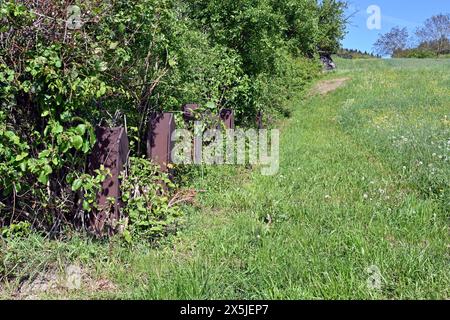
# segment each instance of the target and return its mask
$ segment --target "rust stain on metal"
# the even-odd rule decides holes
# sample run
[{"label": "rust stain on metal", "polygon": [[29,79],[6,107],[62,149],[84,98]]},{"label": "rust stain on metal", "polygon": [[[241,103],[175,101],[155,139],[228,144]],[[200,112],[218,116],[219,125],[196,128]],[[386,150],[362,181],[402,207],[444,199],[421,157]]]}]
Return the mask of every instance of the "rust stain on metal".
[{"label": "rust stain on metal", "polygon": [[171,161],[171,153],[173,148],[172,135],[175,130],[175,121],[173,113],[154,113],[151,118],[147,140],[147,155],[149,159],[158,164],[163,172],[168,172],[168,165]]},{"label": "rust stain on metal", "polygon": [[115,232],[115,225],[120,218],[120,208],[121,204],[120,193],[120,176],[124,169],[128,160],[129,150],[129,141],[125,129],[122,127],[114,128],[96,127],[96,134],[97,140],[90,158],[90,171],[99,169],[102,164],[110,173],[102,184],[101,190],[97,196],[97,208],[91,216],[90,222],[97,235],[102,236],[104,232],[105,226],[109,227],[108,232],[111,234]]}]

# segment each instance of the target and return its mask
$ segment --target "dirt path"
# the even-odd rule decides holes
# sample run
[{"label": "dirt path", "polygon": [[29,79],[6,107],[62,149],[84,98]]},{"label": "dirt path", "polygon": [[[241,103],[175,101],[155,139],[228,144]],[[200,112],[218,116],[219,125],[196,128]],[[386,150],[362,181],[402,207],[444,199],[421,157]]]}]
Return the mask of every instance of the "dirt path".
[{"label": "dirt path", "polygon": [[314,87],[313,91],[315,94],[319,94],[324,95],[330,92],[334,91],[345,84],[346,82],[350,80],[350,78],[337,78],[339,79],[325,80],[320,82]]}]

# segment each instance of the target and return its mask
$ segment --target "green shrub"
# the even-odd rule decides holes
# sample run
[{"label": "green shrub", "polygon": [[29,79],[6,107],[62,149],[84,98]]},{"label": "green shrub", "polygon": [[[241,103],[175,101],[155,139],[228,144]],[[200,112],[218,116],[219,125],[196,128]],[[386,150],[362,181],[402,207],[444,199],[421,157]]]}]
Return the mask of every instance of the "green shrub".
[{"label": "green shrub", "polygon": [[429,49],[421,48],[415,48],[413,49],[409,49],[401,50],[394,52],[393,57],[396,58],[417,58],[421,59],[428,58],[436,58],[436,53]]},{"label": "green shrub", "polygon": [[123,234],[126,241],[131,242],[137,238],[141,239],[154,240],[166,234],[176,223],[176,218],[181,217],[181,212],[179,208],[171,203],[167,189],[174,187],[167,175],[159,172],[158,167],[145,159],[133,157],[130,160],[130,169],[125,177],[123,177],[121,187],[123,207],[123,214],[127,217],[124,223],[124,229]]}]

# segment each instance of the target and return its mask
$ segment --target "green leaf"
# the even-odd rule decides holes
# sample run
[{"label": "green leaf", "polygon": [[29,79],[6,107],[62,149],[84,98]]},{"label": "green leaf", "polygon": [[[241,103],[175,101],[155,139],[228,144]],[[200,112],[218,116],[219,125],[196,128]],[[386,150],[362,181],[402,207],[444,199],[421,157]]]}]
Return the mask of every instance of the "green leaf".
[{"label": "green leaf", "polygon": [[96,142],[96,136],[94,131],[90,126],[89,133],[89,142],[91,146],[94,146]]},{"label": "green leaf", "polygon": [[43,173],[47,175],[50,175],[53,171],[51,166],[49,165],[45,165],[43,168]]},{"label": "green leaf", "polygon": [[61,120],[64,121],[65,121],[72,117],[71,113],[69,112],[71,111],[67,111],[63,112],[60,116]]},{"label": "green leaf", "polygon": [[177,64],[176,60],[172,59],[169,59],[168,63],[170,67],[175,67]]},{"label": "green leaf", "polygon": [[16,183],[15,186],[16,192],[19,193],[20,193],[20,192],[22,189],[22,185],[20,183]]},{"label": "green leaf", "polygon": [[107,89],[105,84],[103,83],[101,83],[100,87],[97,91],[96,94],[97,98],[99,98],[105,94]]},{"label": "green leaf", "polygon": [[112,50],[116,49],[118,45],[118,42],[111,42],[109,48]]},{"label": "green leaf", "polygon": [[86,130],[86,125],[84,124],[79,124],[75,129],[75,130],[78,135],[83,136],[85,134]]},{"label": "green leaf", "polygon": [[73,182],[72,187],[72,191],[77,191],[82,187],[83,181],[81,179],[77,179]]},{"label": "green leaf", "polygon": [[59,134],[63,132],[64,130],[63,126],[61,124],[57,123],[56,122],[52,128],[51,132],[54,134]]},{"label": "green leaf", "polygon": [[88,201],[84,200],[82,204],[84,210],[86,211],[90,211],[91,209],[90,205],[89,205]]},{"label": "green leaf", "polygon": [[71,143],[74,148],[75,146],[75,149],[80,150],[83,144],[83,140],[81,136],[76,135],[76,136],[71,137]]},{"label": "green leaf", "polygon": [[27,168],[27,162],[21,162],[19,166],[22,172],[25,172]]},{"label": "green leaf", "polygon": [[214,102],[210,101],[208,103],[207,101],[206,107],[209,109],[214,109],[216,108],[216,104]]},{"label": "green leaf", "polygon": [[26,152],[22,152],[21,154],[16,156],[15,160],[17,161],[21,161],[22,160],[28,156],[28,153]]},{"label": "green leaf", "polygon": [[42,171],[39,176],[38,179],[38,180],[40,183],[45,185],[45,183],[46,185],[49,179],[48,175],[44,174],[46,173]]},{"label": "green leaf", "polygon": [[132,243],[132,237],[130,232],[128,231],[130,230],[124,230],[123,232],[123,236],[125,241],[130,244]]},{"label": "green leaf", "polygon": [[39,153],[38,157],[39,159],[43,159],[49,157],[49,156],[51,153],[51,151],[47,149],[48,150],[45,150]]},{"label": "green leaf", "polygon": [[86,141],[83,143],[82,152],[86,154],[87,153],[90,151],[90,145],[89,141]]},{"label": "green leaf", "polygon": [[67,141],[63,141],[65,142],[62,142],[59,148],[62,153],[66,153],[70,148],[69,143]]}]

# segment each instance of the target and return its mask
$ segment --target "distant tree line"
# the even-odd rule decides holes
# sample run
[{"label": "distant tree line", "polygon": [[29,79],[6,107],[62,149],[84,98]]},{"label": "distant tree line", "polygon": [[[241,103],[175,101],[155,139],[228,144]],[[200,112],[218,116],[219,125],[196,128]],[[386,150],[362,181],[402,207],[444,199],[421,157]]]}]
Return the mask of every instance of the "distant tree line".
[{"label": "distant tree line", "polygon": [[378,54],[376,54],[372,52],[363,51],[356,49],[350,49],[343,48],[339,49],[336,55],[339,57],[346,59],[366,59],[381,58],[382,56]]},{"label": "distant tree line", "polygon": [[406,27],[402,28],[398,26],[391,29],[388,33],[381,35],[374,45],[374,48],[377,53],[384,56],[389,55],[395,58],[430,58],[450,55],[450,14],[438,14],[426,20],[423,25],[415,30],[414,35],[410,35],[410,33]]}]

